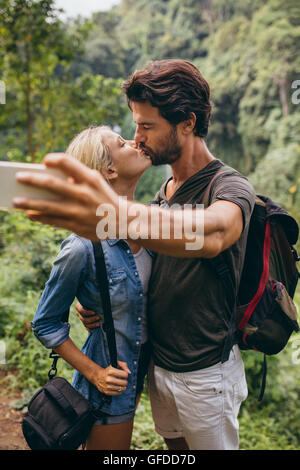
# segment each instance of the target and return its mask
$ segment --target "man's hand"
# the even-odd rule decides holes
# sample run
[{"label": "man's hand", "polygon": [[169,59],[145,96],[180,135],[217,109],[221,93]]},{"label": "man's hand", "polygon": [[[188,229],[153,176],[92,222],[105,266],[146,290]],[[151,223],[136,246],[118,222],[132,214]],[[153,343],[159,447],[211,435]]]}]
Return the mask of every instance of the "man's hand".
[{"label": "man's hand", "polygon": [[76,313],[78,317],[82,322],[87,330],[90,332],[94,329],[99,327],[100,325],[99,316],[95,314],[95,312],[89,310],[85,310],[79,302],[76,305]]},{"label": "man's hand", "polygon": [[43,162],[47,167],[59,170],[69,177],[67,181],[53,175],[38,173],[23,172],[15,177],[20,183],[49,190],[59,196],[61,200],[56,201],[27,198],[15,198],[13,202],[14,207],[26,210],[28,215],[31,220],[66,229],[76,233],[81,236],[95,241],[99,241],[96,232],[96,228],[99,218],[96,214],[98,206],[105,203],[118,206],[118,196],[97,170],[92,170],[80,162],[66,154],[50,154],[45,157]]}]

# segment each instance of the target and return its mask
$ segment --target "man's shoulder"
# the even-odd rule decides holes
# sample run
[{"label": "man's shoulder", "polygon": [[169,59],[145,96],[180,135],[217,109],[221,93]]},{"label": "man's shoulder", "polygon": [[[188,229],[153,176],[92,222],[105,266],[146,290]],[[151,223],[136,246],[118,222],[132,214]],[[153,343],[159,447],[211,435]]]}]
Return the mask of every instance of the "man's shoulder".
[{"label": "man's shoulder", "polygon": [[219,174],[215,182],[215,187],[229,186],[232,184],[239,187],[242,186],[248,189],[251,193],[255,195],[255,190],[253,186],[248,177],[239,171],[232,167],[224,163],[224,164],[219,171]]},{"label": "man's shoulder", "polygon": [[248,178],[238,171],[231,167],[227,167],[219,176],[216,180],[210,195],[210,205],[217,201],[227,201],[232,202],[239,206],[242,212],[243,218],[243,224],[244,228],[248,225],[255,205],[256,193],[254,188]]}]

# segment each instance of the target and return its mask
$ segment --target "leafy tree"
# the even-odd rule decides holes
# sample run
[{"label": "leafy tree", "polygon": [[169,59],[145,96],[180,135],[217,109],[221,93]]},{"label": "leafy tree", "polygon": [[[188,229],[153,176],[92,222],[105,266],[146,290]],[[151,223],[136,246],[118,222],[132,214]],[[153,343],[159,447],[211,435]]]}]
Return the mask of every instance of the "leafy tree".
[{"label": "leafy tree", "polygon": [[[0,157],[23,161],[30,152],[38,162],[47,151],[64,150],[75,133],[92,124],[119,125],[125,138],[132,138],[135,126],[120,89],[121,81],[137,67],[143,67],[149,59],[179,57],[193,61],[211,85],[213,105],[213,116],[208,138],[209,148],[215,155],[247,175],[258,193],[266,194],[282,205],[300,221],[300,107],[291,102],[291,82],[299,78],[300,6],[297,0],[162,0],[123,0],[120,5],[106,12],[95,13],[88,21],[79,18],[65,23],[59,20],[52,0],[0,0],[0,77],[7,85],[6,106],[0,106]],[[0,214],[1,235],[0,240],[1,269],[0,276],[0,335],[6,340],[8,366],[19,371],[12,384],[29,390],[45,382],[48,365],[47,354],[30,331],[30,323],[42,289],[65,233],[31,223],[20,213]],[[299,339],[299,334],[293,337],[285,350],[268,362],[267,387],[264,402],[260,405],[256,401],[261,379],[261,358],[255,351],[243,354],[249,388],[249,398],[242,408],[240,418],[241,449],[300,449],[299,419],[299,366],[292,363],[291,348]],[[145,394],[138,409],[133,448],[163,448],[163,443],[155,438],[148,398]],[[152,167],[145,172],[137,186],[136,199],[148,203],[168,175],[169,167]],[[79,322],[74,320],[73,332],[81,345],[84,332],[77,330]],[[61,364],[64,374],[70,379],[73,372]],[[299,288],[294,299],[300,307],[300,293]]]},{"label": "leafy tree", "polygon": [[105,124],[113,127],[121,122],[127,110],[127,106],[123,95],[121,92],[121,81],[96,75],[85,74],[73,81],[62,81],[58,89],[56,79],[48,91],[48,92],[42,95],[41,106],[43,110],[43,114],[37,116],[36,120],[37,134],[38,141],[40,142],[39,159],[47,152],[54,151],[64,151],[75,134],[87,127],[93,125],[100,125]]},{"label": "leafy tree", "polygon": [[273,114],[277,108],[277,121],[297,111],[296,107],[290,106],[291,83],[297,75],[300,65],[297,46],[300,42],[300,12],[299,3],[295,0],[289,0],[284,3],[277,0],[271,0],[254,14],[249,33],[249,38],[251,42],[250,51],[254,59],[252,69],[253,77],[240,103],[240,116],[239,131],[242,136],[245,152],[253,162],[252,168],[266,152],[273,138],[273,134],[269,134],[269,116]]},{"label": "leafy tree", "polygon": [[[113,9],[108,11],[96,13],[92,16],[90,32],[88,37],[84,45],[84,50],[76,62],[79,66],[79,70],[80,74],[86,72],[111,78],[119,78],[125,76],[125,63],[126,59],[122,44],[120,44],[118,32],[121,17],[118,10]],[[78,70],[75,71],[75,67],[72,67],[73,72],[78,76]]]},{"label": "leafy tree", "polygon": [[167,172],[165,167],[150,167],[141,177],[137,185],[135,196],[135,199],[145,204],[147,204],[154,199],[154,197],[158,189],[162,185],[165,180],[167,176]]},{"label": "leafy tree", "polygon": [[[247,174],[252,171],[260,160],[274,145],[276,135],[274,125],[281,129],[282,138],[291,143],[294,138],[287,133],[284,139],[282,132],[288,128],[279,122],[289,115],[297,112],[296,107],[289,106],[291,83],[295,78],[299,69],[299,53],[297,56],[297,45],[300,39],[299,30],[300,13],[298,3],[294,0],[283,3],[276,0],[269,0],[266,4],[259,1],[255,3],[256,7],[246,12],[242,2],[223,2],[219,0],[211,10],[211,18],[214,18],[214,33],[209,35],[206,42],[208,56],[196,62],[211,85],[214,105],[214,111],[209,139],[212,150],[238,169]],[[220,14],[222,19],[225,14],[226,21],[220,20]],[[299,121],[290,119],[290,123]]]},{"label": "leafy tree", "polygon": [[[258,164],[254,172],[248,176],[257,193],[262,194],[267,194],[275,201],[284,207],[294,216],[300,225],[300,145],[295,143],[284,147],[274,149],[267,153],[264,157]],[[299,239],[297,248],[300,248],[300,241]]]},{"label": "leafy tree", "polygon": [[63,56],[71,51],[66,48],[61,26],[55,15],[55,9],[53,0],[42,0],[38,2],[21,0],[17,0],[13,2],[5,2],[1,17],[1,30],[2,40],[9,67],[7,79],[15,81],[21,92],[21,98],[25,116],[27,131],[27,150],[34,160],[35,148],[33,139],[34,103],[36,96],[36,90],[39,86],[41,81],[52,71],[56,64],[58,55]]},{"label": "leafy tree", "polygon": [[125,101],[120,92],[120,82],[112,79],[86,74],[74,78],[73,62],[75,55],[79,53],[90,22],[74,21],[66,26],[58,18],[53,1],[31,1],[19,0],[15,2],[6,2],[0,28],[2,50],[6,52],[4,72],[8,87],[7,105],[2,106],[0,120],[0,132],[3,136],[4,148],[7,159],[16,160],[39,161],[48,151],[63,151],[76,133],[91,124],[116,124],[121,120],[125,107]]},{"label": "leafy tree", "polygon": [[[37,116],[41,114],[43,98],[47,93],[51,93],[51,85],[55,76],[56,80],[56,88],[59,88],[59,79],[67,65],[74,57],[74,53],[80,46],[80,42],[83,37],[83,30],[78,29],[79,34],[71,36],[66,34],[65,26],[58,18],[54,0],[17,0],[1,2],[0,31],[1,41],[0,45],[2,53],[5,57],[4,64],[4,78],[7,83],[8,93],[7,106],[3,109],[4,113],[0,122],[6,121],[5,129],[9,126],[18,130],[8,136],[8,144],[12,137],[24,136],[21,144],[25,145],[24,134],[26,134],[26,154],[30,155],[32,162],[40,145],[36,131],[36,124]],[[59,65],[60,71],[56,70]]]}]

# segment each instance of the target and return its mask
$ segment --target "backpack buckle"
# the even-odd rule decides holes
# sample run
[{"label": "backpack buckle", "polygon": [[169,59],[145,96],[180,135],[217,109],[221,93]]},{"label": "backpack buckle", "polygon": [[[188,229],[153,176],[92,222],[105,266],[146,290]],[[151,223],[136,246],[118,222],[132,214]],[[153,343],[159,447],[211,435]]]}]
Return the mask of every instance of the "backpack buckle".
[{"label": "backpack buckle", "polygon": [[300,256],[299,256],[295,247],[290,248],[292,249],[292,252],[294,256],[294,258],[296,262],[300,261]]}]

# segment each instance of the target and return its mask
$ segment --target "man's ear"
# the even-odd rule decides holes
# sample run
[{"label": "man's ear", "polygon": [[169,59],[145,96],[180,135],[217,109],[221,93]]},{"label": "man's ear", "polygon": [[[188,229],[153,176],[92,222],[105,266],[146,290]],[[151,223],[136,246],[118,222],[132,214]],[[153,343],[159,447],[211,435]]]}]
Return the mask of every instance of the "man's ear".
[{"label": "man's ear", "polygon": [[196,122],[196,118],[197,120],[195,113],[192,112],[189,119],[186,120],[180,123],[182,133],[186,135],[192,132],[193,132]]},{"label": "man's ear", "polygon": [[104,177],[109,182],[113,182],[118,176],[118,172],[115,166],[112,164],[106,169],[102,171],[102,173]]}]

